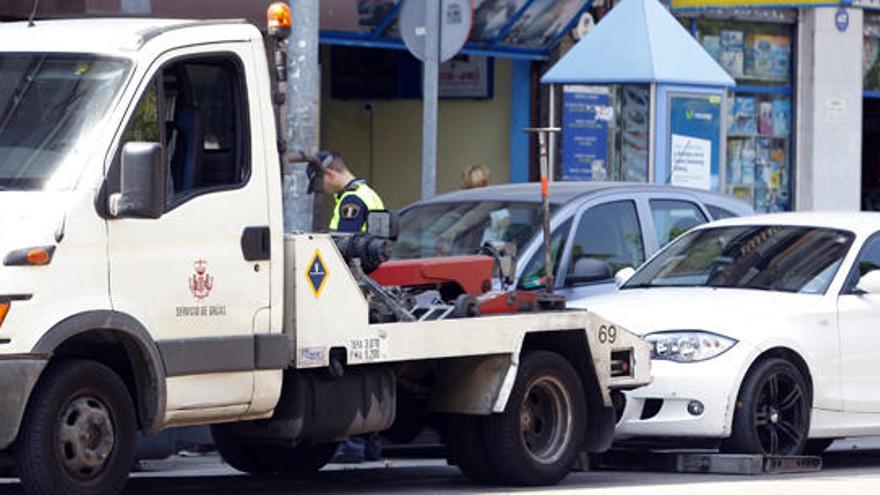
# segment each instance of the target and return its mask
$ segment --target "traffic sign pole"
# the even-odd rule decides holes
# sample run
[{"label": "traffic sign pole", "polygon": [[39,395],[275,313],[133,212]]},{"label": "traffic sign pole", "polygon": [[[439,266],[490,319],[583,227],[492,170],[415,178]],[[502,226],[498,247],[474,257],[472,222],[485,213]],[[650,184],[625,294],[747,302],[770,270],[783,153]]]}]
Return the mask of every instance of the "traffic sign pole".
[{"label": "traffic sign pole", "polygon": [[421,197],[426,199],[436,195],[437,131],[438,99],[439,85],[439,64],[452,58],[460,51],[467,41],[473,21],[473,8],[471,0],[403,0],[399,20],[401,35],[406,46],[413,55],[423,62],[423,135]]},{"label": "traffic sign pole", "polygon": [[439,65],[440,51],[440,1],[427,1],[425,11],[425,57],[423,67],[423,130],[421,199],[427,199],[433,197],[436,193],[437,134],[438,98]]}]

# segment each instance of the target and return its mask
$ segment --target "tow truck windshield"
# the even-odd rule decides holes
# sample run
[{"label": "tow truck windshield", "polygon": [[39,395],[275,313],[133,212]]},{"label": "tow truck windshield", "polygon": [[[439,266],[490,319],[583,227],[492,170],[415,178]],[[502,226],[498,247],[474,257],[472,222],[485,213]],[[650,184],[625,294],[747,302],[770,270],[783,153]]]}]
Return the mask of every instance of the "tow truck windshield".
[{"label": "tow truck windshield", "polygon": [[124,60],[98,57],[93,55],[32,53],[0,53],[0,190],[63,190],[73,188],[89,152],[94,149],[94,133],[109,111],[111,103],[121,88],[130,64]]}]

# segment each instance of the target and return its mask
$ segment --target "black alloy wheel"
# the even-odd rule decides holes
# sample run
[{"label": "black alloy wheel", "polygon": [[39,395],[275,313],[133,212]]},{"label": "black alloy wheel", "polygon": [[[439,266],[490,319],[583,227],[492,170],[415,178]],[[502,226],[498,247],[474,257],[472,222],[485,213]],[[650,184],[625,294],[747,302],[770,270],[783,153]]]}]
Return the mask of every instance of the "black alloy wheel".
[{"label": "black alloy wheel", "polygon": [[811,392],[802,373],[791,362],[778,358],[771,358],[756,365],[746,378],[740,391],[736,406],[732,436],[723,444],[723,451],[777,456],[784,455],[800,455],[806,446],[810,420]]}]

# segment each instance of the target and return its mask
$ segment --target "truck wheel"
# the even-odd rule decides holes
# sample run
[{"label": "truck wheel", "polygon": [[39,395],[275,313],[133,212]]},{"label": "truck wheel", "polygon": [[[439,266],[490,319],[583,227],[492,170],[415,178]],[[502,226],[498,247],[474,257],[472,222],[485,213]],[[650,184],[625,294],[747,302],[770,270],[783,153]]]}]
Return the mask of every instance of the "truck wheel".
[{"label": "truck wheel", "polygon": [[327,444],[301,445],[294,447],[287,447],[254,443],[233,434],[234,424],[212,425],[212,432],[217,450],[225,462],[235,469],[252,475],[279,476],[294,478],[306,478],[315,474],[330,461],[336,451],[337,443]]},{"label": "truck wheel", "polygon": [[731,436],[722,443],[722,450],[732,453],[771,455],[800,455],[806,446],[810,420],[810,390],[801,372],[789,361],[778,358],[772,358],[761,362],[747,375],[739,392],[734,415]]},{"label": "truck wheel", "polygon": [[545,351],[526,353],[522,359],[517,379],[504,412],[486,417],[484,426],[487,452],[490,461],[501,481],[512,484],[530,486],[554,484],[563,479],[570,471],[584,443],[586,432],[586,404],[581,380],[571,364],[560,355]]},{"label": "truck wheel", "polygon": [[449,461],[458,466],[462,473],[476,483],[485,484],[498,483],[498,476],[488,459],[486,443],[483,428],[484,416],[457,414],[448,414],[446,420],[445,440],[447,445]]},{"label": "truck wheel", "polygon": [[51,365],[35,390],[29,402],[14,450],[17,468],[26,493],[39,495],[115,495],[122,491],[134,462],[136,426],[134,405],[126,385],[112,369],[93,361],[77,359],[64,361]]}]

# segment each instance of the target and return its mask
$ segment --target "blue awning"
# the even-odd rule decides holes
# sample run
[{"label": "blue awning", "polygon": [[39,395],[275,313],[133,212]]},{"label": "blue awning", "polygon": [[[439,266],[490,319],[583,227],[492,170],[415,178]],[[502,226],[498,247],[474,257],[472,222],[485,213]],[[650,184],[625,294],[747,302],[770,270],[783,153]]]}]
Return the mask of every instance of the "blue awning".
[{"label": "blue awning", "polygon": [[547,84],[570,83],[603,84],[620,83],[655,83],[727,87],[734,86],[735,82],[658,0],[623,0],[602,19],[593,30],[571,49],[541,78],[541,82]]},{"label": "blue awning", "polygon": [[[543,60],[548,58],[548,54],[577,23],[582,14],[588,11],[593,0],[474,0],[474,19],[470,38],[462,50],[464,54]],[[320,40],[322,44],[355,46],[406,50],[405,46],[400,37],[397,23],[403,0],[321,0],[321,25]]]}]

